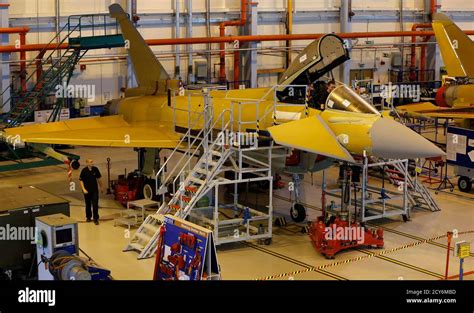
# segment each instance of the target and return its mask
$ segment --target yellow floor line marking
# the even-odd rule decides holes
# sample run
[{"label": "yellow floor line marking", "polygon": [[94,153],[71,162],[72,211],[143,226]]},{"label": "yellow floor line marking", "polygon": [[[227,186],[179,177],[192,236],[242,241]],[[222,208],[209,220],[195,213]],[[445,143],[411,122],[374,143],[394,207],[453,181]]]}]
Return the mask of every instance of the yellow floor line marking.
[{"label": "yellow floor line marking", "polygon": [[[299,266],[303,267],[307,269],[311,269],[312,267],[310,265],[300,261],[274,251],[252,244],[253,243],[244,242],[244,244],[248,246],[263,252],[279,258]],[[315,270],[315,271],[324,275],[329,276],[337,280],[349,280],[346,278],[338,275],[321,269],[317,269],[319,270]]]}]

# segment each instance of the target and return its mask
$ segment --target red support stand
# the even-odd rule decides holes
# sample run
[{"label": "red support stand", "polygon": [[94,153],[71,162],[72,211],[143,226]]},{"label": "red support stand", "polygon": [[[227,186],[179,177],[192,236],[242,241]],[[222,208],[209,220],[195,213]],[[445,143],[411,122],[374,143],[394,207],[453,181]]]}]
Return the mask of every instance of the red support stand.
[{"label": "red support stand", "polygon": [[[364,246],[382,248],[384,245],[383,230],[379,228],[377,229],[370,229],[366,228],[357,222],[350,223],[337,217],[326,225],[324,222],[324,217],[320,215],[317,220],[311,223],[309,233],[312,242],[316,250],[326,256],[326,258],[334,258],[335,254],[343,250]],[[359,228],[363,235],[363,238],[349,238],[339,239],[338,233],[345,234],[351,233],[355,229]]]}]

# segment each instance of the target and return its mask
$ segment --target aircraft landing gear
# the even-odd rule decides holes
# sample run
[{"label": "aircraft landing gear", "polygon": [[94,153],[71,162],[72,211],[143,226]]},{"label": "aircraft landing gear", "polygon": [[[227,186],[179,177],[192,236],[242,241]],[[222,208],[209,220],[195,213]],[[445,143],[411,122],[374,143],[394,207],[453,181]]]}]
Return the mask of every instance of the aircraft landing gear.
[{"label": "aircraft landing gear", "polygon": [[292,205],[290,209],[290,215],[293,221],[299,223],[299,222],[303,222],[306,218],[306,211],[305,207],[299,201],[301,190],[300,191],[302,176],[298,174],[293,174],[292,176],[292,180],[293,180],[291,188],[289,190],[294,193],[295,197],[295,200]]},{"label": "aircraft landing gear", "polygon": [[290,211],[290,213],[292,220],[298,223],[304,221],[306,218],[306,210],[304,206],[302,204],[298,203],[294,203],[291,208]]}]

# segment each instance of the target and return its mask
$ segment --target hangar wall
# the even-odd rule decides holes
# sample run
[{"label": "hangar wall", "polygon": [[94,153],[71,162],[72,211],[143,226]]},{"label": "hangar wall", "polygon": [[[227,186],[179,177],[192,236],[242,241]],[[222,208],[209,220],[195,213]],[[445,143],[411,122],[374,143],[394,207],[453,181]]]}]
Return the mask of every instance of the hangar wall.
[{"label": "hangar wall", "polygon": [[[124,49],[90,50],[80,64],[87,64],[84,72],[77,68],[72,83],[96,84],[96,99],[94,104],[102,104],[111,98],[120,97],[120,88],[125,87],[128,76],[126,60],[107,59],[107,57],[126,55]],[[31,30],[27,37],[27,44],[48,43],[55,33],[54,16],[56,0],[11,0],[10,13],[10,26],[29,26]],[[294,14],[304,18],[294,19],[293,33],[317,33],[340,32],[340,24],[338,16],[340,0],[315,1],[311,0],[295,0],[294,5]],[[352,32],[379,31],[399,31],[400,27],[397,14],[401,0],[378,1],[374,0],[353,0],[351,9],[358,15],[374,15],[371,21],[355,18],[350,23]],[[174,20],[175,1],[169,0],[137,1],[137,11],[141,19],[138,24],[139,30],[146,39],[171,38],[175,37]],[[351,69],[375,67],[374,80],[383,83],[388,81],[387,72],[390,62],[383,54],[398,51],[398,47],[391,45],[401,43],[401,38],[372,38],[375,45],[384,45],[378,49],[367,47],[352,50]],[[282,34],[286,32],[284,17],[286,13],[287,0],[258,0],[259,21],[258,34]],[[81,0],[79,6],[76,0],[59,0],[62,26],[67,20],[67,16],[77,14],[107,13],[109,4],[119,3],[126,7],[128,1],[98,0]],[[284,68],[285,58],[283,54],[270,51],[276,47],[285,48],[285,42],[272,42],[268,41],[257,46],[268,49],[258,55],[258,69],[273,69]],[[212,0],[211,5],[211,20],[217,21],[221,18],[231,19],[239,17],[240,0]],[[418,22],[424,11],[424,0],[403,0],[405,19],[404,30],[410,30],[413,22]],[[194,0],[192,3],[195,19],[193,27],[193,37],[207,37],[206,26],[202,17],[206,10],[206,0]],[[158,55],[168,72],[172,75],[175,67],[174,46],[155,46],[151,47]],[[457,13],[465,11],[465,0],[438,0],[442,10]],[[277,74],[260,74],[258,80],[258,86],[268,86],[276,83],[278,78]],[[179,0],[182,21],[179,37],[186,37],[186,0]],[[186,77],[187,63],[186,46],[181,46],[180,73],[182,77]],[[230,81],[233,74],[233,59],[231,54],[226,59],[226,74]],[[460,27],[467,29],[474,29],[474,23],[461,16],[459,20],[455,19]],[[212,59],[212,77],[218,77],[219,56],[215,54]],[[211,26],[211,36],[219,36],[219,26],[214,22]],[[293,41],[293,48],[300,49],[310,41]],[[236,27],[226,27],[226,35],[235,35],[239,32]],[[195,52],[207,50],[206,44],[192,46]],[[10,45],[18,39],[18,35],[10,35]],[[28,59],[35,58],[35,51],[27,54]],[[18,53],[12,53],[11,60],[19,59]],[[205,60],[204,56],[196,55],[193,60]],[[328,18],[327,12],[334,12],[334,18]],[[219,44],[213,44],[212,49],[219,50]],[[365,43],[363,39],[359,39],[356,45]],[[385,65],[381,65],[381,60],[385,60]],[[407,43],[411,38],[404,38]]]}]

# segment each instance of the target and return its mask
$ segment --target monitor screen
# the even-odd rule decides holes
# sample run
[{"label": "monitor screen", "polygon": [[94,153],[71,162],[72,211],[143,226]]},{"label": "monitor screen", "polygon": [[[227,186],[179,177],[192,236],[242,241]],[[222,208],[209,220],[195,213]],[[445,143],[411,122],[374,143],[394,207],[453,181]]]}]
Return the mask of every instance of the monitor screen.
[{"label": "monitor screen", "polygon": [[73,229],[71,228],[65,228],[67,229],[56,230],[56,245],[60,245],[60,244],[72,242],[73,238],[73,233],[72,235]]}]

